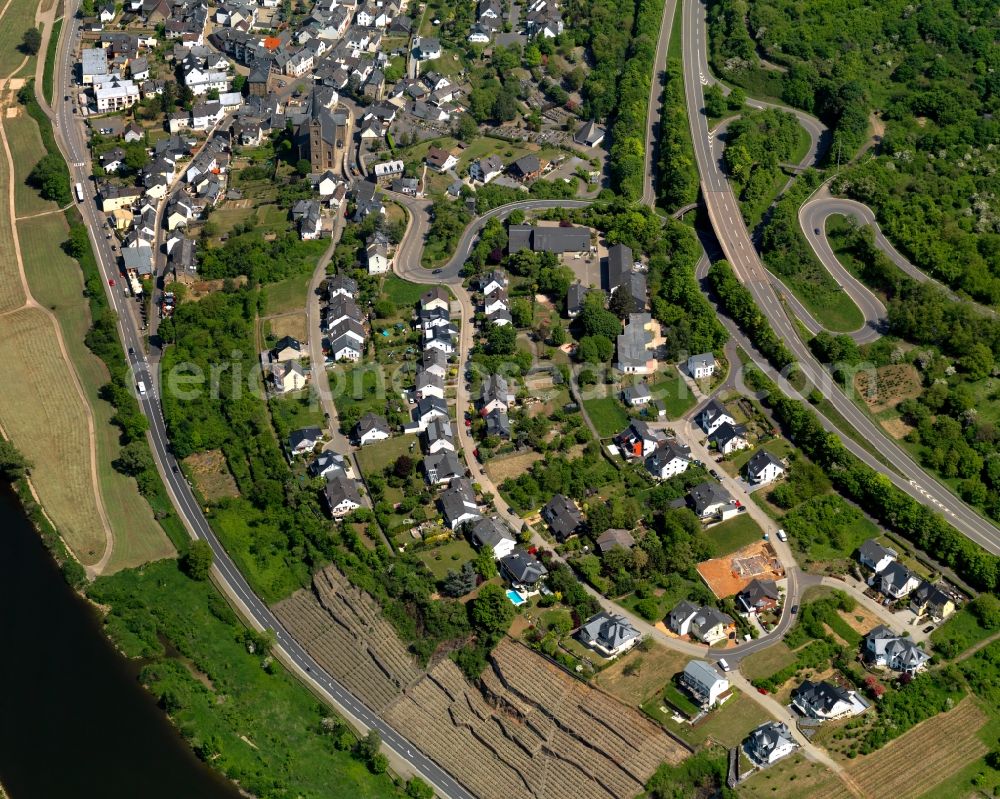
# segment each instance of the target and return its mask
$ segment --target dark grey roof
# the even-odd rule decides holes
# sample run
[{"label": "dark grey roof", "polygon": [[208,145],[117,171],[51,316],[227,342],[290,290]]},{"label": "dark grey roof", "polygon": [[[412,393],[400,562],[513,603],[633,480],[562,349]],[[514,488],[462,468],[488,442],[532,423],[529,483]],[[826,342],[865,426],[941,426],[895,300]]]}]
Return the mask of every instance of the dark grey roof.
[{"label": "dark grey roof", "polygon": [[330,467],[335,466],[344,469],[344,457],[341,455],[330,450],[323,450],[312,462],[309,466],[309,471],[313,476],[317,476]]},{"label": "dark grey roof", "polygon": [[752,456],[747,464],[747,472],[750,477],[760,473],[771,463],[784,471],[785,467],[781,461],[766,450],[761,449]]},{"label": "dark grey roof", "polygon": [[536,252],[550,252],[557,253],[590,251],[590,232],[588,228],[573,226],[568,227],[550,226],[510,225],[508,229],[509,237],[508,249],[512,254],[528,247]]},{"label": "dark grey roof", "polygon": [[793,741],[789,728],[786,724],[772,721],[766,723],[751,731],[749,738],[751,748],[759,758],[766,760],[772,751],[785,741]]},{"label": "dark grey roof", "polygon": [[583,304],[588,288],[584,286],[579,281],[570,285],[567,291],[566,301],[567,313],[572,314],[582,310]]},{"label": "dark grey roof", "polygon": [[800,686],[793,693],[793,697],[812,708],[820,714],[825,715],[831,713],[838,702],[851,702],[851,698],[848,692],[842,688],[823,681],[816,683],[805,679]]},{"label": "dark grey roof", "polygon": [[359,507],[362,503],[355,482],[346,476],[345,472],[338,472],[328,477],[325,488],[325,493],[329,507],[333,509],[346,500],[352,502]]},{"label": "dark grey roof", "polygon": [[630,550],[635,543],[635,539],[629,531],[624,529],[616,529],[612,528],[607,530],[598,537],[595,542],[598,550],[602,553],[609,551],[617,547]]},{"label": "dark grey roof", "polygon": [[648,348],[652,341],[652,334],[645,326],[651,319],[650,314],[640,313],[633,313],[616,341],[617,349],[617,360],[619,367],[624,368],[630,367],[637,368],[643,367],[652,356]]},{"label": "dark grey roof", "polygon": [[600,142],[605,136],[605,129],[597,125],[595,121],[591,120],[583,125],[574,136],[574,141],[579,144],[586,146],[593,146]]},{"label": "dark grey roof", "polygon": [[682,600],[667,614],[667,625],[670,629],[674,630],[678,629],[683,622],[699,610],[699,606],[687,600]]},{"label": "dark grey roof", "polygon": [[286,348],[291,348],[297,351],[301,352],[302,348],[301,342],[293,337],[289,336],[285,336],[277,341],[274,348],[276,352]]},{"label": "dark grey roof", "polygon": [[456,477],[451,482],[448,488],[440,495],[439,499],[444,517],[449,524],[453,524],[456,520],[467,514],[472,514],[480,516],[475,504],[475,495],[471,485],[466,478]]},{"label": "dark grey roof", "polygon": [[693,505],[696,513],[700,515],[709,507],[720,503],[728,503],[732,501],[730,494],[718,483],[714,481],[708,481],[692,488],[689,493]]},{"label": "dark grey roof", "polygon": [[494,548],[504,541],[515,541],[515,537],[510,531],[496,516],[481,519],[473,524],[471,536],[473,543],[480,547],[487,546]]},{"label": "dark grey roof", "polygon": [[417,417],[421,418],[432,411],[436,410],[442,412],[444,416],[448,416],[448,406],[444,399],[434,396],[428,396],[418,401],[417,406]]},{"label": "dark grey roof", "polygon": [[631,273],[634,261],[632,249],[626,245],[618,243],[608,249],[608,291],[612,290],[620,285],[625,276]]},{"label": "dark grey roof", "polygon": [[718,416],[725,415],[732,418],[728,411],[718,400],[713,398],[699,411],[697,417],[700,423],[704,423],[702,420],[709,422],[714,421]]},{"label": "dark grey roof", "polygon": [[550,526],[559,541],[563,540],[576,532],[584,520],[580,511],[573,500],[562,494],[557,493],[552,498],[541,510],[541,514]]},{"label": "dark grey roof", "polygon": [[450,481],[455,478],[464,476],[465,470],[455,453],[449,450],[444,450],[438,453],[428,454],[423,461],[423,467],[426,475],[431,482]]},{"label": "dark grey roof", "polygon": [[534,155],[526,155],[517,159],[510,165],[509,170],[513,175],[523,177],[537,172],[541,169],[539,158]]},{"label": "dark grey roof", "polygon": [[778,600],[779,594],[775,581],[769,580],[754,579],[740,592],[740,596],[748,606],[753,607],[768,600]]},{"label": "dark grey roof", "polygon": [[879,573],[877,577],[884,593],[891,589],[897,591],[901,589],[914,575],[907,567],[895,560]]},{"label": "dark grey roof", "polygon": [[589,619],[580,629],[580,639],[587,644],[597,644],[609,650],[614,650],[627,643],[640,637],[640,633],[623,616],[602,611]]},{"label": "dark grey roof", "polygon": [[708,436],[708,441],[715,444],[720,449],[724,448],[732,439],[745,438],[746,427],[742,425],[734,425],[724,421],[713,433]]},{"label": "dark grey roof", "polygon": [[884,557],[888,555],[894,558],[898,557],[898,553],[894,550],[880,544],[873,539],[868,539],[859,546],[859,555],[870,562],[876,563]]},{"label": "dark grey roof", "polygon": [[359,436],[371,431],[376,430],[389,433],[390,429],[388,422],[383,416],[370,412],[368,412],[361,416],[357,424],[356,429]]},{"label": "dark grey roof", "polygon": [[518,547],[510,554],[500,560],[501,568],[513,582],[524,585],[534,585],[546,576],[548,572],[545,566],[532,555],[522,548]]},{"label": "dark grey roof", "polygon": [[492,436],[497,436],[503,438],[509,438],[511,434],[511,426],[509,418],[507,414],[504,410],[497,408],[487,414],[485,418],[487,435]]},{"label": "dark grey roof", "polygon": [[308,427],[289,432],[289,445],[293,450],[300,444],[309,441],[318,441],[322,436],[322,430],[318,427]]}]

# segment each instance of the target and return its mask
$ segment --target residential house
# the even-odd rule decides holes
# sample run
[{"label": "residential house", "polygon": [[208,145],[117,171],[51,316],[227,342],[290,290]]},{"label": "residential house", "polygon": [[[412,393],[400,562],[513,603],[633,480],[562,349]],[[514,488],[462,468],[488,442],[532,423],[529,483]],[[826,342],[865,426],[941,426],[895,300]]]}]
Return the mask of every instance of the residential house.
[{"label": "residential house", "polygon": [[424,431],[426,450],[428,453],[433,454],[444,451],[455,452],[455,447],[450,419],[436,418],[429,423]]},{"label": "residential house", "polygon": [[496,516],[481,519],[473,524],[471,532],[471,538],[473,545],[480,549],[487,548],[491,551],[495,560],[499,560],[511,554],[516,546],[516,539],[510,531]]},{"label": "residential house", "polygon": [[723,677],[707,662],[700,660],[692,660],[686,665],[679,678],[679,682],[692,696],[702,709],[707,709],[723,702],[728,698],[730,687],[729,681]]},{"label": "residential house", "polygon": [[270,353],[270,357],[272,361],[282,362],[296,360],[302,357],[304,353],[302,345],[300,341],[290,336],[285,336],[278,341]]},{"label": "residential house", "polygon": [[427,371],[421,370],[417,375],[415,381],[415,395],[418,400],[433,396],[444,399],[445,394],[444,379],[438,375]]},{"label": "residential house", "polygon": [[307,378],[301,365],[298,361],[288,361],[271,363],[271,379],[276,391],[282,393],[297,391],[305,387]]},{"label": "residential house", "polygon": [[656,371],[657,361],[652,352],[653,330],[656,324],[649,313],[631,313],[621,335],[617,336],[617,354],[616,367],[625,374],[648,374]]},{"label": "residential house", "polygon": [[421,355],[421,369],[435,374],[443,378],[447,377],[448,369],[448,360],[447,355],[440,351],[435,349],[425,349]]},{"label": "residential house", "polygon": [[776,609],[780,598],[779,592],[775,581],[771,580],[753,579],[744,589],[738,593],[736,598],[737,606],[749,613],[757,614]]},{"label": "residential house", "polygon": [[714,373],[716,366],[716,361],[713,353],[712,352],[690,356],[687,361],[687,370],[689,375],[696,379],[701,379],[711,377]]},{"label": "residential house", "polygon": [[753,485],[766,484],[772,482],[785,473],[785,467],[779,459],[764,449],[759,449],[746,464],[746,474],[748,482]]},{"label": "residential house", "polygon": [[488,157],[478,159],[471,164],[469,170],[469,175],[473,180],[486,184],[502,174],[504,170],[504,164],[501,158],[495,154]]},{"label": "residential house", "polygon": [[582,312],[584,302],[588,289],[578,281],[568,287],[566,298],[566,313],[569,318],[575,318]]},{"label": "residential house", "polygon": [[744,741],[744,749],[750,758],[760,766],[770,765],[794,752],[798,747],[787,725],[782,722],[770,721],[754,729]]},{"label": "residential house", "polygon": [[381,185],[388,185],[395,179],[404,173],[405,166],[403,160],[394,160],[380,163],[374,165],[373,172],[377,183]]},{"label": "residential house", "polygon": [[428,151],[425,160],[428,166],[432,169],[440,173],[446,172],[452,169],[457,165],[458,159],[451,153],[439,147],[431,147]]},{"label": "residential house", "polygon": [[363,343],[359,343],[355,338],[349,335],[342,334],[337,336],[331,336],[328,340],[324,342],[324,348],[327,352],[329,358],[336,362],[348,361],[349,362],[357,362],[362,358],[364,349]]},{"label": "residential house", "polygon": [[865,711],[869,706],[853,691],[849,691],[825,681],[815,683],[805,679],[791,694],[792,706],[805,717],[824,721],[856,715]]},{"label": "residential house", "polygon": [[645,459],[645,466],[650,473],[658,479],[665,480],[685,472],[690,465],[691,460],[689,448],[680,445],[675,439],[668,439],[658,443],[656,447]]},{"label": "residential house", "polygon": [[568,539],[577,535],[584,522],[583,516],[575,502],[563,494],[557,493],[552,498],[541,510],[541,516],[549,525],[558,542],[562,543]]},{"label": "residential house", "polygon": [[919,616],[926,615],[936,620],[942,620],[953,614],[956,608],[953,598],[947,593],[936,586],[926,581],[922,581],[918,587],[912,592],[910,599],[910,609]]},{"label": "residential house", "polygon": [[153,265],[151,248],[148,246],[131,246],[123,248],[121,252],[124,268],[126,273],[140,278],[147,278],[153,275]]},{"label": "residential house", "polygon": [[337,472],[346,472],[345,460],[343,455],[336,453],[331,450],[323,450],[311,463],[308,468],[309,474],[313,477],[320,477],[325,478]]},{"label": "residential house", "polygon": [[413,55],[419,61],[435,60],[441,57],[442,52],[440,43],[436,38],[422,37],[414,37]]},{"label": "residential house", "polygon": [[322,430],[318,427],[307,427],[292,431],[289,435],[288,441],[289,449],[293,457],[312,451],[315,447],[322,439]]},{"label": "residential house", "polygon": [[613,549],[618,548],[629,550],[635,545],[635,539],[629,531],[624,529],[613,528],[607,530],[595,539],[596,548],[601,554],[605,554]]},{"label": "residential house", "polygon": [[124,166],[125,154],[124,150],[120,148],[115,148],[99,156],[99,161],[102,169],[106,172],[111,173],[115,173]]},{"label": "residential house", "polygon": [[106,75],[104,76],[95,76],[93,80],[94,93],[97,113],[105,113],[130,108],[140,100],[140,89],[130,80],[122,79],[115,75]]},{"label": "residential house", "polygon": [[480,415],[485,417],[489,413],[496,409],[501,409],[506,411],[515,398],[509,391],[507,380],[499,374],[492,374],[484,377],[480,389],[479,399],[477,403]]},{"label": "residential house", "polygon": [[81,83],[86,86],[94,83],[95,79],[108,75],[110,70],[107,52],[103,47],[83,49],[81,53],[80,72]]},{"label": "residential house", "polygon": [[869,585],[873,586],[886,597],[896,600],[902,599],[909,595],[921,582],[919,577],[902,564],[894,561],[870,578]]},{"label": "residential house", "polygon": [[578,631],[577,636],[581,643],[593,649],[606,658],[612,658],[628,651],[638,643],[641,638],[641,633],[632,626],[623,616],[602,611],[593,616],[584,623]]},{"label": "residential house", "polygon": [[735,425],[725,422],[717,427],[715,431],[708,436],[708,443],[714,446],[720,454],[727,455],[739,450],[747,449],[750,445],[746,437],[746,428],[742,425]]},{"label": "residential house", "polygon": [[434,420],[438,418],[449,419],[447,402],[443,399],[433,396],[429,396],[418,401],[417,406],[414,412],[416,421],[420,430],[426,430],[427,426]]},{"label": "residential house", "polygon": [[723,424],[727,423],[731,425],[735,425],[735,420],[718,400],[712,399],[706,405],[694,418],[705,434],[712,434]]},{"label": "residential house", "polygon": [[293,205],[291,213],[292,219],[298,223],[301,240],[315,240],[319,238],[322,232],[322,223],[320,206],[318,202],[304,199],[298,201]]},{"label": "residential house", "polygon": [[709,645],[728,638],[735,630],[735,623],[731,617],[715,608],[708,606],[699,607],[683,599],[669,614],[665,620],[668,628],[678,635],[689,635]]},{"label": "residential house", "polygon": [[525,155],[513,162],[507,169],[508,173],[516,180],[523,183],[529,182],[538,178],[541,173],[541,164],[539,158],[534,155]]},{"label": "residential house", "polygon": [[332,301],[336,296],[341,295],[351,298],[355,297],[358,292],[358,286],[356,281],[342,273],[339,273],[327,281],[327,296],[329,301]]},{"label": "residential house", "polygon": [[453,479],[465,476],[465,469],[453,451],[445,450],[437,453],[427,455],[423,460],[423,469],[428,483],[432,485],[443,484],[450,484]]},{"label": "residential house", "polygon": [[483,516],[479,511],[474,492],[471,483],[465,477],[456,477],[438,499],[445,523],[453,530],[458,529],[463,523],[475,521]]},{"label": "residential house", "polygon": [[623,456],[627,458],[647,457],[653,453],[659,445],[667,441],[667,436],[664,430],[653,429],[646,421],[639,419],[633,419],[627,428],[616,436],[614,440]]},{"label": "residential house", "polygon": [[500,408],[496,408],[485,415],[486,431],[487,437],[496,437],[505,440],[511,439],[511,424],[506,410]]},{"label": "residential house", "polygon": [[389,438],[391,433],[389,425],[384,417],[368,411],[360,418],[355,427],[354,434],[355,441],[360,446]]},{"label": "residential house", "polygon": [[708,481],[692,488],[688,495],[688,501],[695,513],[702,519],[707,519],[718,516],[724,520],[735,515],[738,511],[730,494],[718,483],[714,481]]},{"label": "residential house", "polygon": [[931,656],[910,639],[896,635],[886,626],[880,625],[869,632],[865,637],[862,653],[866,660],[874,665],[884,667],[894,671],[914,674],[924,669]]},{"label": "residential house", "polygon": [[523,595],[533,595],[540,590],[542,582],[548,573],[547,569],[536,557],[520,547],[516,547],[513,551],[499,560],[499,570],[502,576],[509,581],[513,588]]},{"label": "residential house", "polygon": [[450,294],[447,289],[442,286],[436,286],[423,293],[420,299],[420,310],[432,310],[436,308],[441,308],[448,311],[450,307]]},{"label": "residential house", "polygon": [[860,563],[878,573],[897,560],[898,554],[894,549],[881,545],[873,539],[868,539],[859,546],[859,559]]},{"label": "residential house", "polygon": [[605,129],[598,125],[592,120],[587,122],[578,130],[574,136],[574,141],[579,145],[586,147],[598,147],[604,139],[606,135]]},{"label": "residential house", "polygon": [[366,247],[367,265],[369,275],[376,275],[386,273],[390,271],[392,262],[387,245],[381,242],[373,242]]},{"label": "residential house", "polygon": [[626,388],[622,393],[623,402],[632,407],[641,407],[650,403],[652,399],[652,395],[648,385],[644,380]]},{"label": "residential house", "polygon": [[335,519],[345,516],[361,507],[362,501],[355,482],[343,472],[336,472],[327,478],[324,494],[329,512]]},{"label": "residential house", "polygon": [[455,352],[453,327],[449,326],[443,326],[439,327],[435,327],[425,330],[424,349],[430,348],[437,349],[449,356]]},{"label": "residential house", "polygon": [[324,324],[327,330],[331,330],[346,321],[355,323],[345,332],[349,332],[357,338],[359,342],[363,342],[365,338],[365,332],[362,326],[365,317],[352,297],[337,293],[328,303],[323,314]]},{"label": "residential house", "polygon": [[98,198],[101,204],[101,210],[106,214],[118,209],[129,209],[142,195],[142,188],[137,186],[126,186],[120,187],[106,183],[101,185],[98,190]]}]

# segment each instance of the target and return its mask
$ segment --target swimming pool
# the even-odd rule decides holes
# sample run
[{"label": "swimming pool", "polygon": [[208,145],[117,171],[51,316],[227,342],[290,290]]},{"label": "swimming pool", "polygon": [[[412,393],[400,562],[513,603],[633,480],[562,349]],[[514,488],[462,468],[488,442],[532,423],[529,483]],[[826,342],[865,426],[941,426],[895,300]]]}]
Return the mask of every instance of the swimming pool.
[{"label": "swimming pool", "polygon": [[509,599],[516,608],[528,601],[517,592],[513,590],[507,590],[506,594]]}]

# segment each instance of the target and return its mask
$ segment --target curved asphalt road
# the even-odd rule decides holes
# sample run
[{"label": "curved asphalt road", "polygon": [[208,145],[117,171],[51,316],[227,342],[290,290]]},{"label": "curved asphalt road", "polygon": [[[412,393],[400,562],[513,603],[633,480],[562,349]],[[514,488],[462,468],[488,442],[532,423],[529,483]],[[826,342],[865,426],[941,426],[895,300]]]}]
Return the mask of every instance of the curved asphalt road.
[{"label": "curved asphalt road", "polygon": [[[952,298],[975,306],[982,313],[995,316],[997,312],[989,307],[957,295],[946,286],[928,275],[913,264],[900,253],[885,236],[878,225],[874,212],[868,206],[853,200],[821,195],[803,205],[799,213],[799,219],[804,233],[816,252],[826,264],[817,247],[818,243],[832,254],[832,250],[827,240],[825,227],[827,219],[835,214],[853,218],[862,225],[870,226],[874,233],[874,243],[899,269],[918,282],[926,282],[936,284]],[[818,236],[815,232],[816,228],[820,231]]]},{"label": "curved asphalt road", "polygon": [[[452,799],[474,799],[472,794],[395,730],[323,669],[285,629],[263,601],[251,589],[213,532],[182,473],[175,471],[176,461],[170,449],[158,394],[159,376],[156,362],[143,356],[143,342],[135,322],[134,304],[123,295],[121,281],[113,288],[106,282],[119,276],[117,257],[102,234],[103,218],[92,192],[90,159],[79,120],[72,112],[72,101],[62,101],[62,97],[72,94],[73,48],[79,36],[78,27],[66,26],[62,31],[52,114],[57,140],[71,170],[72,180],[85,185],[85,201],[77,204],[89,231],[108,295],[118,317],[118,329],[135,380],[148,386],[146,394],[138,396],[140,406],[149,421],[149,439],[154,457],[178,513],[194,538],[206,541],[213,550],[215,575],[242,610],[244,616],[261,629],[272,629],[275,634],[275,652],[317,692],[361,725],[379,733],[385,745],[397,759],[407,763],[443,796]],[[66,10],[67,18],[73,18],[75,3]]]},{"label": "curved asphalt road", "polygon": [[[798,367],[805,376],[831,403],[843,418],[880,452],[890,465],[890,469],[845,435],[840,435],[844,446],[877,471],[883,473],[907,494],[942,514],[962,533],[994,554],[1000,554],[1000,530],[965,504],[947,488],[922,469],[835,385],[829,374],[815,359],[784,312],[742,220],[740,209],[719,163],[720,149],[710,137],[704,113],[703,82],[707,74],[705,6],[700,0],[683,0],[683,51],[686,101],[692,138],[701,179],[702,194],[717,238],[737,277],[749,290],[775,332],[795,354]],[[827,429],[839,432],[831,422],[821,417]]]}]

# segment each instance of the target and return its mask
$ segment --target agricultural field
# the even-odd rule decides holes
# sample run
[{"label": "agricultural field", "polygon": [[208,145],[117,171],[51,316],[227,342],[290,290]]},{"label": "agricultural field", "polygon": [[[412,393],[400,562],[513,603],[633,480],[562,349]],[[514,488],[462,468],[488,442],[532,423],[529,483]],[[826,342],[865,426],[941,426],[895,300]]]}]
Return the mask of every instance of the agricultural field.
[{"label": "agricultural field", "polygon": [[870,411],[876,414],[894,407],[903,400],[919,396],[923,390],[920,373],[913,364],[904,363],[878,367],[874,372],[862,371],[855,374],[854,387],[858,396],[864,401]]},{"label": "agricultural field", "polygon": [[349,584],[346,578],[331,565],[314,575],[312,591],[301,590],[273,607],[277,617],[289,631],[324,668],[378,712],[386,708],[401,692],[420,678],[422,673],[373,599]]},{"label": "agricultural field", "polygon": [[8,136],[8,142],[14,164],[14,186],[16,211],[19,218],[57,209],[56,202],[42,199],[35,189],[26,183],[27,178],[37,162],[46,154],[44,149],[36,122],[25,112],[22,106],[16,106],[17,115],[3,120],[3,124]]},{"label": "agricultural field", "polygon": [[196,488],[205,501],[210,503],[229,498],[238,497],[239,493],[235,480],[228,468],[225,458],[221,450],[209,450],[192,454],[184,459],[183,463],[186,468],[186,472],[190,474]]},{"label": "agricultural field", "polygon": [[289,312],[263,319],[265,335],[273,336],[276,340],[286,336],[290,336],[302,342],[304,346],[307,344],[309,336],[307,316],[305,312]]},{"label": "agricultural field", "polygon": [[420,681],[388,708],[383,717],[450,771],[461,775],[471,792],[486,799],[506,799],[527,793],[540,798],[573,796],[582,799],[632,799],[663,760],[678,764],[689,752],[632,709],[572,678],[527,648],[505,638],[489,657],[493,665],[482,674],[481,693],[468,684],[452,661],[443,659]]},{"label": "agricultural field", "polygon": [[595,684],[617,698],[628,707],[636,707],[655,697],[672,678],[685,667],[690,658],[680,653],[652,642],[646,652],[636,648],[626,655],[617,659],[611,666],[598,673],[594,680]]},{"label": "agricultural field", "polygon": [[69,358],[79,377],[94,419],[100,487],[115,540],[112,556],[105,569],[107,574],[121,568],[138,565],[173,554],[173,547],[154,517],[148,502],[140,495],[134,479],[119,472],[111,466],[121,450],[118,430],[111,422],[116,410],[100,396],[101,387],[110,379],[106,367],[86,346],[84,339],[90,324],[89,308],[83,294],[83,276],[78,264],[63,252],[60,245],[69,232],[62,214],[52,214],[17,223],[25,273],[32,295],[41,305],[52,310],[60,326]]},{"label": "agricultural field", "polygon": [[0,394],[0,421],[6,434],[33,465],[32,477],[39,499],[68,545],[81,562],[88,565],[98,563],[105,553],[108,533],[102,522],[92,473],[93,453],[90,440],[91,424],[87,408],[67,370],[52,321],[38,309],[24,309],[0,318],[0,362],[6,363],[4,389]]},{"label": "agricultural field", "polygon": [[[868,796],[891,796],[900,799],[916,799],[935,786],[948,781],[951,776],[972,761],[986,754],[988,747],[980,739],[977,733],[987,720],[986,715],[972,699],[965,699],[949,712],[940,714],[921,723],[873,754],[859,757],[845,766],[849,776]],[[812,799],[834,799],[840,795],[832,785],[825,789],[811,792]]]}]

